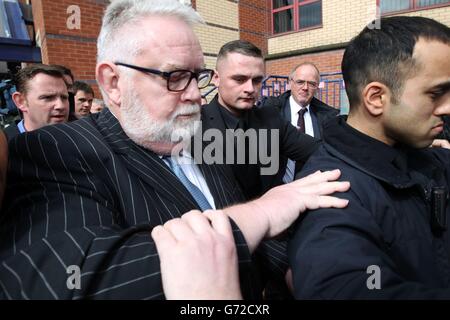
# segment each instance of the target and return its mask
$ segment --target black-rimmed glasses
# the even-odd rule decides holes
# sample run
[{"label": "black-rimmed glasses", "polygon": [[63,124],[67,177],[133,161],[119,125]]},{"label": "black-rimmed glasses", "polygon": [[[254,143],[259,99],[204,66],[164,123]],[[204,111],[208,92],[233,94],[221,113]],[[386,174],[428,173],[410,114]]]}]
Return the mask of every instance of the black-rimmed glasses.
[{"label": "black-rimmed glasses", "polygon": [[193,72],[189,70],[176,70],[168,72],[161,71],[159,70],[146,68],[124,63],[120,62],[115,62],[116,65],[118,65],[130,68],[149,74],[154,74],[162,77],[167,80],[167,88],[169,91],[180,92],[185,90],[189,85],[193,78],[196,78],[198,88],[202,89],[206,87],[210,84],[214,71],[210,69],[204,69],[197,72]]}]

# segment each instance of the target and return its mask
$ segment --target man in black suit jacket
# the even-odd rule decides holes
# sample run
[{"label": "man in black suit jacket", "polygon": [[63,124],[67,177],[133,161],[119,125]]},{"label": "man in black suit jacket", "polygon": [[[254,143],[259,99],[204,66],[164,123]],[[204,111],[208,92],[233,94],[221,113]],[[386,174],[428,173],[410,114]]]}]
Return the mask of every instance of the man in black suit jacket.
[{"label": "man in black suit jacket", "polygon": [[[303,164],[318,147],[318,141],[300,132],[287,121],[282,118],[276,108],[257,108],[255,104],[258,98],[264,75],[264,60],[260,49],[248,41],[236,40],[227,43],[221,47],[218,55],[214,77],[214,81],[218,89],[218,95],[207,105],[202,107],[202,127],[204,135],[211,129],[218,129],[225,138],[222,151],[223,161],[229,164],[247,199],[254,199],[276,186],[281,184],[288,158]],[[268,264],[264,263],[263,274],[269,274],[266,278],[284,287],[284,278],[288,269],[286,249],[286,242],[279,239],[275,241],[266,241],[259,247],[258,254],[270,257]],[[240,132],[254,138],[241,138],[242,144],[238,142]],[[230,149],[234,152],[234,157],[229,156]],[[226,132],[235,134],[228,136]],[[214,140],[211,144],[218,143]]]},{"label": "man in black suit jacket", "polygon": [[[97,114],[75,122],[47,127],[17,136],[11,143],[7,193],[0,221],[0,296],[9,299],[155,299],[170,298],[238,298],[259,296],[251,254],[265,235],[271,237],[281,232],[306,208],[331,205],[341,206],[347,203],[321,196],[331,190],[344,189],[349,185],[326,182],[338,178],[339,172],[319,174],[272,191],[259,199],[244,205],[230,206],[244,200],[239,187],[226,167],[202,164],[179,165],[183,174],[170,156],[181,142],[172,136],[179,131],[191,136],[200,117],[200,89],[209,83],[213,72],[204,69],[203,52],[190,24],[201,19],[193,9],[173,0],[116,0],[107,7],[98,41],[98,59],[96,75],[108,108]],[[196,282],[205,270],[196,268],[201,260],[212,269],[205,277],[214,274],[218,281]],[[179,277],[186,282],[185,276],[172,270],[181,265],[192,274],[192,283],[180,285]],[[198,210],[202,209],[199,192],[212,210],[228,207],[220,211],[207,211],[204,216]],[[214,213],[227,215],[228,228],[213,217]],[[179,255],[178,264],[168,263],[175,255]],[[232,249],[223,238],[235,240]],[[213,269],[216,257],[222,269]],[[166,245],[170,237],[174,238],[175,245]],[[290,198],[289,206],[280,207],[279,202],[286,203]],[[230,287],[221,286],[228,281],[235,283]]]},{"label": "man in black suit jacket", "polygon": [[[298,65],[293,69],[289,76],[289,82],[291,89],[287,91],[278,97],[269,97],[264,99],[262,103],[262,108],[270,107],[274,107],[278,109],[282,117],[294,125],[298,127],[300,131],[318,139],[322,139],[323,125],[328,119],[336,117],[339,113],[338,109],[333,108],[314,97],[319,86],[320,78],[320,74],[318,68],[312,63],[306,62]],[[282,178],[285,183],[291,182],[295,175],[296,170],[295,165],[292,161],[288,161],[286,172]]]},{"label": "man in black suit jacket", "polygon": [[[226,131],[242,129],[247,133],[255,132],[257,138],[254,142],[245,144],[243,148],[238,149],[239,145],[233,140],[226,140],[227,144],[234,144],[235,161],[230,165],[234,174],[241,186],[247,199],[254,199],[275,186],[282,184],[280,172],[284,173],[288,158],[301,163],[305,162],[318,146],[318,141],[300,132],[287,121],[281,118],[276,108],[257,108],[255,104],[258,98],[264,75],[264,62],[261,50],[248,41],[236,40],[227,43],[220,49],[217,60],[216,70],[213,80],[218,88],[218,94],[210,103],[202,108],[202,127],[204,132],[212,128],[218,129],[224,136]],[[246,154],[245,163],[237,163],[237,155]],[[266,175],[262,169],[273,165],[275,170]],[[227,156],[227,149],[224,144],[223,156],[225,160]],[[267,155],[267,159],[262,158],[262,154]],[[258,160],[251,162],[252,157]],[[264,163],[269,159],[270,163]]]},{"label": "man in black suit jacket", "polygon": [[[293,108],[292,104],[301,108],[307,108],[308,111],[303,116],[306,123],[305,128],[305,133],[310,135],[319,139],[322,137],[323,125],[327,120],[336,116],[339,114],[339,110],[332,107],[314,97],[319,86],[320,78],[320,74],[318,68],[312,63],[306,62],[296,66],[291,72],[289,76],[289,82],[291,89],[287,91],[278,97],[269,97],[263,100],[262,107],[275,107],[279,109],[283,118],[289,121],[294,125],[298,125],[298,115],[292,116]],[[311,120],[310,127],[308,124],[309,121],[308,116]]]}]

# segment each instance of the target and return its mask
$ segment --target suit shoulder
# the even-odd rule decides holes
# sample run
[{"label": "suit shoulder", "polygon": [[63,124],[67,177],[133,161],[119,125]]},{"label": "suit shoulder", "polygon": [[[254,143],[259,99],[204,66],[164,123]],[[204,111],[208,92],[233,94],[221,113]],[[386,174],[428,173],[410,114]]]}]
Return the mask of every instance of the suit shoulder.
[{"label": "suit shoulder", "polygon": [[339,114],[339,110],[333,107],[314,97],[312,102],[311,104],[320,112],[329,113],[334,115],[338,115]]},{"label": "suit shoulder", "polygon": [[63,124],[51,125],[29,132],[18,135],[9,142],[10,156],[13,158],[29,158],[36,163],[39,159],[44,160],[53,158],[58,156],[75,160],[79,154],[85,154],[84,150],[96,150],[101,149],[102,134],[97,130],[94,124],[91,120],[82,120]]},{"label": "suit shoulder", "polygon": [[39,139],[44,142],[62,142],[66,140],[71,141],[76,141],[88,135],[92,136],[93,135],[97,136],[101,135],[91,119],[82,119],[74,122],[59,124],[49,125],[36,130],[19,135],[16,139],[22,140],[33,141],[31,140]]},{"label": "suit shoulder", "polygon": [[281,118],[280,112],[279,109],[274,106],[267,105],[267,106],[256,108],[258,107],[255,107],[252,109],[254,114],[261,118],[267,117],[268,118]]},{"label": "suit shoulder", "polygon": [[278,109],[279,110],[283,109],[284,106],[289,99],[291,95],[291,93],[289,90],[278,96],[272,96],[264,97],[262,101],[261,102],[261,108],[270,107],[274,107]]},{"label": "suit shoulder", "polygon": [[281,98],[279,97],[274,97],[270,96],[268,97],[264,97],[262,101],[261,100],[260,108],[274,107],[280,109],[282,106]]}]

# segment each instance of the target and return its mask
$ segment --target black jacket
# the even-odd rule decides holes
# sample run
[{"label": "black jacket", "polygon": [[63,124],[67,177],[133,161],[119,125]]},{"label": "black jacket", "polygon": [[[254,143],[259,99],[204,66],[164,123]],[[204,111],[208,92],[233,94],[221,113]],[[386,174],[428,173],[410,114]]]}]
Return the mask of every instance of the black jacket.
[{"label": "black jacket", "polygon": [[[423,299],[450,298],[450,240],[449,231],[439,228],[435,221],[435,212],[440,212],[443,218],[450,218],[450,206],[444,206],[441,212],[433,205],[432,194],[438,186],[448,189],[450,180],[449,163],[450,151],[443,149],[430,149],[420,150],[390,147],[359,132],[347,125],[343,116],[327,123],[324,133],[324,143],[310,159],[301,172],[302,176],[319,170],[340,169],[342,173],[340,180],[351,181],[351,190],[337,196],[351,200],[345,209],[322,209],[308,213],[298,225],[289,246],[289,258],[293,273],[296,298],[329,299],[364,299],[369,298],[392,299]],[[368,289],[378,281],[371,275],[379,278],[380,289]]]},{"label": "black jacket", "polygon": [[[317,119],[318,124],[317,128],[313,120],[314,131],[316,138],[321,138],[323,133],[323,126],[326,121],[331,118],[335,117],[340,114],[338,110],[326,104],[314,97],[313,98],[310,103],[310,112],[314,114]],[[290,90],[277,97],[267,97],[263,99],[261,106],[262,108],[267,107],[275,107],[280,110],[281,116],[285,119],[290,122],[291,120],[291,116],[290,105],[289,101],[291,94]]]},{"label": "black jacket", "polygon": [[[287,158],[304,164],[311,154],[317,149],[319,142],[315,139],[305,134],[301,133],[287,121],[281,118],[277,109],[268,107],[263,109],[254,107],[244,113],[243,117],[245,129],[255,129],[258,134],[257,139],[257,143],[251,146],[256,146],[252,153],[257,159],[257,163],[233,164],[231,166],[235,176],[242,188],[247,199],[251,199],[261,195],[272,187],[282,184],[282,177],[285,171]],[[224,135],[227,128],[219,108],[223,108],[218,101],[217,95],[209,104],[202,107],[202,124],[203,132],[212,128],[217,129]],[[278,170],[275,174],[267,175],[261,175],[261,168],[270,167],[270,165],[263,165],[260,156],[261,151],[279,160]],[[265,150],[260,149],[263,136],[267,138],[267,146]],[[271,134],[278,130],[279,135],[276,141],[271,141]],[[273,142],[277,143],[279,148],[279,153],[274,149],[275,154],[271,152],[273,146]],[[223,162],[226,158],[226,148],[223,149]],[[247,146],[247,154],[249,154],[249,146]],[[268,131],[261,131],[264,129]]]}]

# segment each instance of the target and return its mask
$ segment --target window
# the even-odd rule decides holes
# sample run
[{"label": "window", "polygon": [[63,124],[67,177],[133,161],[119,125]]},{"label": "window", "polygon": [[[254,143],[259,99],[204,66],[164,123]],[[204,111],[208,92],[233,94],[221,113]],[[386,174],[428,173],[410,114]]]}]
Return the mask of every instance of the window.
[{"label": "window", "polygon": [[380,9],[382,14],[385,14],[393,12],[419,10],[424,8],[437,6],[444,5],[450,5],[450,0],[379,0]]},{"label": "window", "polygon": [[322,0],[272,0],[272,13],[273,33],[275,34],[304,29],[305,29],[322,25]]},{"label": "window", "polygon": [[29,36],[23,19],[23,15],[19,4],[17,0],[0,0],[0,37],[4,38],[8,38],[24,40],[29,40]]}]

